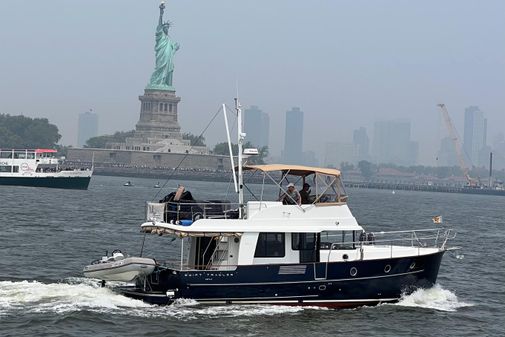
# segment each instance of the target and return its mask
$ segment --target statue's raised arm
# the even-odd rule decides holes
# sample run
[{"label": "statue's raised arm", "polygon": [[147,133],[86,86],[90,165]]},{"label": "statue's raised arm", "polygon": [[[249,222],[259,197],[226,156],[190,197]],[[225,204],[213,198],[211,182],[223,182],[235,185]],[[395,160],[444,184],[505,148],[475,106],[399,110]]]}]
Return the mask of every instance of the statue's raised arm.
[{"label": "statue's raised arm", "polygon": [[159,21],[158,25],[160,26],[163,25],[163,16],[165,7],[165,3],[163,2],[162,1],[159,7],[160,10]]}]

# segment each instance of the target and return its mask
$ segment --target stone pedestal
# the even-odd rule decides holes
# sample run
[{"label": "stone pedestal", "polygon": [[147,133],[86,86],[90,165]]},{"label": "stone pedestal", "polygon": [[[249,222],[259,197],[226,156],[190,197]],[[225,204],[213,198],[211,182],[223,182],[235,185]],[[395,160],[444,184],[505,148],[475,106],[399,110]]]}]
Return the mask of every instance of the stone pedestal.
[{"label": "stone pedestal", "polygon": [[180,128],[178,121],[178,110],[177,106],[180,101],[180,97],[176,96],[175,91],[167,90],[145,89],[144,95],[138,96],[141,103],[140,118],[136,126],[135,138],[152,139],[182,139]]}]

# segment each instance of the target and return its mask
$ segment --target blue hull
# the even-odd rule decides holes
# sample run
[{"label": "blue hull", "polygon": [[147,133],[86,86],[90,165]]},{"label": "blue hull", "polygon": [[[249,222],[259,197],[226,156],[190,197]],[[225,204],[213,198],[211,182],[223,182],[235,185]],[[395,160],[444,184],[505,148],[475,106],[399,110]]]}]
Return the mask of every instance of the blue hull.
[{"label": "blue hull", "polygon": [[182,271],[163,268],[159,268],[149,275],[146,281],[140,280],[135,287],[125,287],[116,289],[122,294],[154,304],[169,304],[179,298],[193,299],[199,302],[212,304],[251,303],[261,303],[299,305],[319,305],[333,307],[351,307],[397,301],[403,293],[408,293],[418,288],[431,287],[436,281],[441,261],[444,251],[431,255],[389,259],[361,261],[325,263],[311,263],[291,265],[261,265],[239,266],[235,271],[218,271],[202,270]]},{"label": "blue hull", "polygon": [[66,189],[76,189],[87,190],[91,177],[0,177],[0,185],[24,186],[39,187],[55,188]]}]

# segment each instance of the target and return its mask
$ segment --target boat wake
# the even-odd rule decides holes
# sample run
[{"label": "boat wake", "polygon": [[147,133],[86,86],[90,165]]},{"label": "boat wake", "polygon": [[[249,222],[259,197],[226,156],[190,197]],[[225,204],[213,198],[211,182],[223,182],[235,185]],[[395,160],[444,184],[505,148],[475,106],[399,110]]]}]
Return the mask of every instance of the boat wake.
[{"label": "boat wake", "polygon": [[255,305],[237,305],[207,306],[198,304],[195,300],[184,299],[178,300],[171,306],[162,306],[152,305],[117,294],[107,287],[101,288],[96,281],[83,278],[69,278],[60,283],[44,283],[37,281],[0,281],[0,316],[20,314],[20,312],[36,314],[41,313],[50,313],[63,314],[83,311],[116,315],[155,318],[172,318],[184,320],[191,320],[200,318],[267,316],[283,314],[294,314],[307,310],[312,310],[316,308],[308,308],[285,306]]},{"label": "boat wake", "polygon": [[[69,278],[60,283],[44,283],[37,281],[0,281],[0,316],[23,313],[52,313],[61,314],[84,311],[117,315],[153,318],[172,318],[184,320],[192,320],[204,318],[268,316],[298,314],[308,310],[329,310],[325,308],[267,305],[226,305],[216,306],[200,305],[196,301],[188,299],[180,299],[170,306],[162,306],[152,305],[117,294],[107,287],[101,288],[97,282],[83,278]],[[473,306],[472,304],[459,301],[456,295],[450,291],[443,289],[439,284],[429,289],[420,289],[409,295],[404,296],[395,306],[415,307],[433,309],[443,311],[455,311],[459,308]]]},{"label": "boat wake", "polygon": [[17,311],[24,311],[44,313],[49,312],[62,313],[86,310],[95,311],[103,311],[118,310],[121,308],[130,308],[149,307],[145,303],[116,294],[107,288],[100,288],[96,282],[84,282],[80,283],[70,280],[70,282],[45,284],[37,281],[4,281],[0,282],[0,315],[4,315]]},{"label": "boat wake", "polygon": [[456,295],[452,292],[442,288],[438,283],[430,289],[419,289],[411,294],[402,296],[399,302],[393,305],[401,306],[433,309],[441,311],[455,311],[459,308],[474,306],[474,304],[459,301]]}]

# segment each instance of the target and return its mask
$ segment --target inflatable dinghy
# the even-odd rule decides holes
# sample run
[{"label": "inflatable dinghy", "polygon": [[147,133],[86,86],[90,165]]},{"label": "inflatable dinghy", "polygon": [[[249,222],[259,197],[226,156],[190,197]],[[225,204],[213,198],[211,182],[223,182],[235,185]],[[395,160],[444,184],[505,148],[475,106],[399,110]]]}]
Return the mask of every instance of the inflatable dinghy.
[{"label": "inflatable dinghy", "polygon": [[105,281],[115,281],[130,282],[138,277],[152,273],[156,265],[155,259],[140,257],[126,257],[120,250],[114,250],[111,256],[104,256],[102,259],[94,261],[83,269],[84,277],[98,279]]}]

